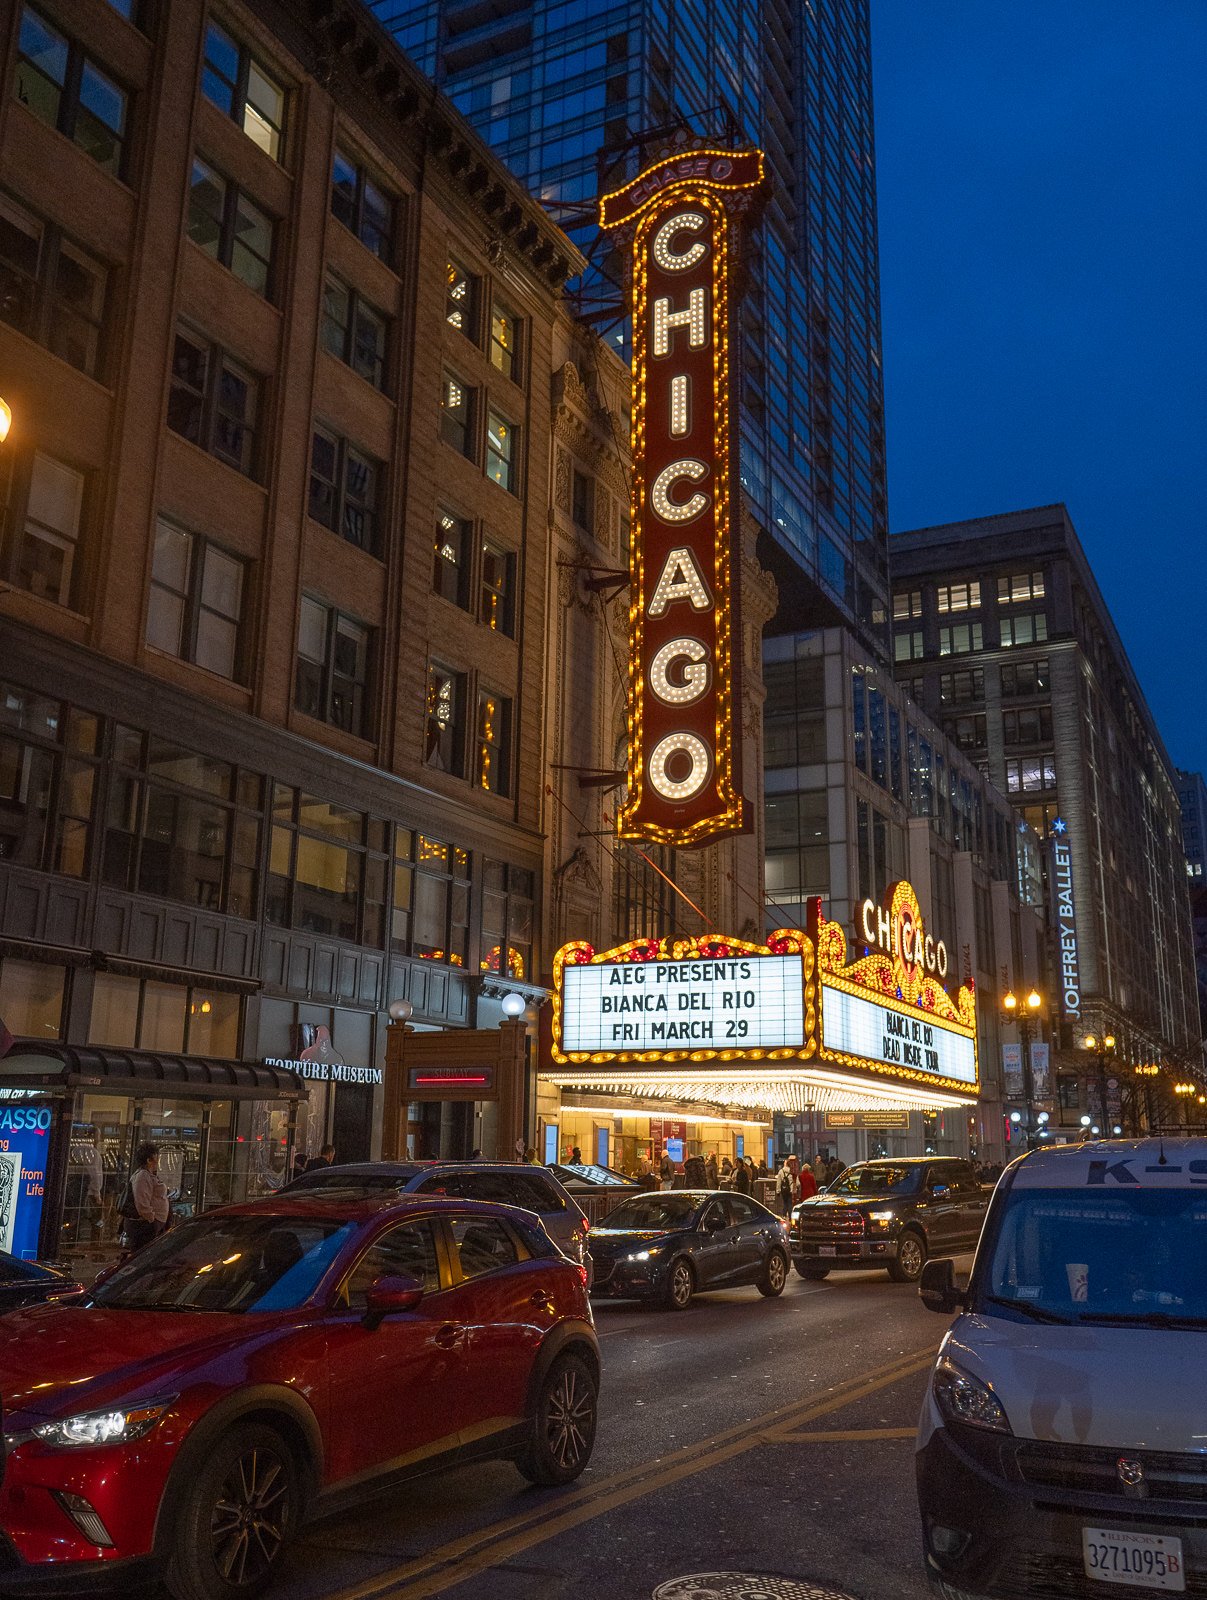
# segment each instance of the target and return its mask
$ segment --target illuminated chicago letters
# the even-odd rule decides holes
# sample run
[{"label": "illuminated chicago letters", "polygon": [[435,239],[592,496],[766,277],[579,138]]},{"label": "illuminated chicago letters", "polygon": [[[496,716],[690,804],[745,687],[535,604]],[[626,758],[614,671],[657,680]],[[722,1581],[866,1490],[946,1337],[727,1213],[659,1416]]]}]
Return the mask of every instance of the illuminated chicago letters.
[{"label": "illuminated chicago letters", "polygon": [[700,844],[748,826],[740,776],[737,667],[732,654],[738,627],[732,500],[734,436],[729,358],[732,311],[729,281],[744,219],[762,199],[765,165],[761,151],[694,150],[657,162],[623,188],[600,199],[600,222],[628,247],[632,287],[634,414],[630,618],[629,793],[617,819],[620,836],[682,846]]}]

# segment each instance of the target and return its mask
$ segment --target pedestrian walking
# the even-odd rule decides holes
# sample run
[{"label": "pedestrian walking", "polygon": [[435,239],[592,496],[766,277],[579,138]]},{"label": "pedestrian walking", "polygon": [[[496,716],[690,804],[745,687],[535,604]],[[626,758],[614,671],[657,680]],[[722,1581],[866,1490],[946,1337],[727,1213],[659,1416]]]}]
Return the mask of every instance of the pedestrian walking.
[{"label": "pedestrian walking", "polygon": [[716,1152],[710,1152],[705,1162],[707,1187],[714,1190],[719,1187],[720,1173]]},{"label": "pedestrian walking", "polygon": [[305,1168],[306,1172],[332,1166],[335,1162],[335,1146],[329,1143],[323,1146],[319,1154],[308,1161]]},{"label": "pedestrian walking", "polygon": [[807,1164],[799,1171],[798,1182],[798,1199],[802,1201],[814,1197],[818,1192],[818,1185],[811,1168]]},{"label": "pedestrian walking", "polygon": [[734,1187],[737,1192],[746,1195],[750,1195],[751,1185],[750,1172],[744,1161],[739,1161],[736,1165],[734,1176]]},{"label": "pedestrian walking", "polygon": [[799,1179],[797,1175],[797,1157],[791,1156],[786,1158],[777,1176],[777,1188],[782,1214],[786,1217],[790,1217],[799,1192]]}]

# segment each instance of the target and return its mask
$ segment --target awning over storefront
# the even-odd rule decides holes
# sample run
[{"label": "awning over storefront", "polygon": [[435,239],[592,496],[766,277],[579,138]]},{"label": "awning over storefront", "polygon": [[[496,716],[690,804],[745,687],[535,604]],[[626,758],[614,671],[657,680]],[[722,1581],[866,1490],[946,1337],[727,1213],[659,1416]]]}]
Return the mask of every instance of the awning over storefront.
[{"label": "awning over storefront", "polygon": [[0,1087],[54,1093],[85,1087],[123,1095],[197,1095],[212,1099],[296,1101],[306,1099],[306,1088],[298,1073],[259,1063],[251,1063],[123,1049],[34,1043],[20,1045],[0,1062]]},{"label": "awning over storefront", "polygon": [[788,1062],[775,1062],[773,1070],[736,1066],[727,1070],[669,1067],[641,1074],[587,1066],[556,1067],[540,1076],[561,1089],[611,1093],[646,1102],[693,1103],[726,1112],[738,1108],[791,1115],[814,1109],[819,1111],[936,1110],[975,1104],[971,1098],[934,1089],[862,1078],[851,1072]]}]

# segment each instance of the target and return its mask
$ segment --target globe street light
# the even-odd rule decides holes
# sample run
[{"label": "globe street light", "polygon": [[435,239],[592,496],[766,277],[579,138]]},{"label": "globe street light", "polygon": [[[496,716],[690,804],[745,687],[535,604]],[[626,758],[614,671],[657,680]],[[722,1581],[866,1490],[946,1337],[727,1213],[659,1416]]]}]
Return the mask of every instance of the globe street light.
[{"label": "globe street light", "polygon": [[1082,1048],[1096,1057],[1100,1102],[1099,1113],[1101,1119],[1105,1124],[1107,1113],[1107,1091],[1106,1062],[1115,1052],[1116,1038],[1110,1033],[1100,1036],[1088,1034],[1082,1042]]},{"label": "globe street light", "polygon": [[[1007,991],[1001,1001],[1003,1021],[1018,1027],[1021,1047],[1024,1091],[1026,1110],[1026,1135],[1030,1147],[1033,1116],[1033,1083],[1031,1057],[1031,1040],[1037,1029],[1043,1001],[1038,991],[1032,988],[1022,1000],[1011,991]],[[1011,1121],[1018,1124],[1020,1117],[1012,1115]]]},{"label": "globe street light", "polygon": [[4,399],[0,397],[0,445],[6,441],[11,427],[12,417],[11,407]]}]

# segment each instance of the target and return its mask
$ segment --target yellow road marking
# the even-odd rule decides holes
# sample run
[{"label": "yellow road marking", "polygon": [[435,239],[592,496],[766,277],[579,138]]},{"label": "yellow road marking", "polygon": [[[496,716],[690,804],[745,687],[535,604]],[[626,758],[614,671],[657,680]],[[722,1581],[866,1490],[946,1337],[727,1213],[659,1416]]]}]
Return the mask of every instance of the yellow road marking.
[{"label": "yellow road marking", "polygon": [[836,1386],[817,1399],[777,1409],[716,1435],[712,1441],[686,1445],[667,1455],[615,1474],[526,1512],[463,1536],[336,1594],[330,1600],[428,1600],[527,1550],[621,1506],[721,1464],[765,1443],[794,1442],[794,1431],[924,1370],[934,1361],[934,1346],[928,1346],[864,1375]]},{"label": "yellow road marking", "polygon": [[781,1440],[796,1443],[828,1443],[885,1440],[914,1440],[917,1434],[917,1427],[902,1428],[872,1428],[841,1431],[822,1431],[804,1430],[778,1433]]}]

